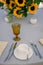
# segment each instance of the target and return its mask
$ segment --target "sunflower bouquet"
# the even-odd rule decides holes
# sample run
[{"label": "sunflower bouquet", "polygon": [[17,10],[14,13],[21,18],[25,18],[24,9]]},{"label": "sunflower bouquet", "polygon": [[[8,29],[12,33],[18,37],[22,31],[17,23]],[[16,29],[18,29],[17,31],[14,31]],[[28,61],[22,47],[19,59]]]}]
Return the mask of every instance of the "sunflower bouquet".
[{"label": "sunflower bouquet", "polygon": [[24,15],[26,17],[29,11],[30,14],[35,14],[38,9],[38,7],[41,1],[42,3],[43,1],[43,0],[0,0],[0,6],[2,9],[5,8],[9,10],[8,12],[8,16],[11,15],[12,16],[16,16],[18,18],[22,18]]}]

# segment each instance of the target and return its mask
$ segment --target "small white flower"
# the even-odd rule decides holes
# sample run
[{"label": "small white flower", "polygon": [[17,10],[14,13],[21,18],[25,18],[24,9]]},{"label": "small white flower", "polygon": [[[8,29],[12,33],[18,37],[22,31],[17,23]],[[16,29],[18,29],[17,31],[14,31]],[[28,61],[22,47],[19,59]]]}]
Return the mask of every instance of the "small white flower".
[{"label": "small white flower", "polygon": [[9,22],[8,17],[5,17],[5,21],[8,22]]},{"label": "small white flower", "polygon": [[42,37],[39,41],[43,46],[43,39]]}]

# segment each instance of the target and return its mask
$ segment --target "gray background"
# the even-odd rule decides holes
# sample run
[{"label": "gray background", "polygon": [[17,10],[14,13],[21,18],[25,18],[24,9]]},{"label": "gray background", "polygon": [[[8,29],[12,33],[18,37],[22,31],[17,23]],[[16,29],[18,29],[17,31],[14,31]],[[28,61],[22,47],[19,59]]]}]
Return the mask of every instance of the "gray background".
[{"label": "gray background", "polygon": [[[4,60],[6,57],[8,53],[10,47],[12,43],[16,43],[15,42],[13,39],[14,36],[13,33],[11,26],[11,24],[17,22],[21,24],[21,32],[19,36],[21,37],[21,39],[18,43],[18,45],[21,43],[25,43],[29,45],[31,47],[30,43],[28,42],[31,40],[33,40],[35,44],[37,44],[39,50],[42,56],[43,56],[43,46],[38,42],[40,38],[43,38],[43,9],[39,9],[35,15],[32,15],[28,14],[28,15],[25,19],[24,17],[21,19],[16,19],[18,18],[14,17],[11,23],[7,23],[4,19],[6,16],[4,12],[5,11],[0,9],[0,41],[7,41],[8,42],[8,46],[0,58],[0,64],[13,64],[18,65],[16,64],[20,65],[18,64],[23,65],[25,64],[28,65],[32,64],[31,65],[33,64],[34,65],[38,64],[43,65],[43,57],[41,60],[37,55],[36,57],[35,52],[33,55],[31,59],[26,60],[22,61],[18,59],[14,58],[16,57],[14,56],[13,55],[11,59],[6,61],[5,63]],[[33,17],[37,18],[38,22],[37,20],[37,24],[33,25],[31,24],[29,20],[30,20],[31,17]]]}]

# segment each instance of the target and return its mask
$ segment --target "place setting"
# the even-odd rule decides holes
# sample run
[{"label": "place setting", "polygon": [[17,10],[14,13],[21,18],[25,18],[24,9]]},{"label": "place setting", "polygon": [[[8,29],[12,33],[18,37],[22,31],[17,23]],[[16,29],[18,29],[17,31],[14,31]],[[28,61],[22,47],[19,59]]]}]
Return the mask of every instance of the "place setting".
[{"label": "place setting", "polygon": [[[21,31],[20,30],[21,29],[21,24],[18,23],[15,23],[11,25],[11,28],[12,28],[13,33],[15,36],[12,38],[14,40],[14,43],[11,44],[11,46],[10,46],[9,51],[7,52],[8,54],[6,56],[4,60],[5,63],[7,60],[10,60],[12,56],[14,55],[15,58],[19,60],[27,60],[27,59],[30,59],[33,55],[34,52],[33,52],[33,49],[24,42],[24,43],[20,43],[19,45],[18,44],[21,39],[21,37],[18,36],[20,34]],[[4,51],[7,47],[8,46],[8,42],[5,42],[4,41],[3,42],[2,41],[0,42],[0,52],[2,52],[0,54],[0,56],[3,55],[3,53]],[[18,46],[17,46],[18,45]]]},{"label": "place setting", "polygon": [[[17,23],[15,23],[11,25],[12,31],[15,36],[12,38],[14,41],[14,43],[12,43],[9,49],[7,56],[5,57],[4,61],[5,63],[8,59],[8,62],[14,54],[14,56],[15,58],[22,61],[22,60],[26,60],[31,59],[34,55],[35,52],[35,56],[39,58],[40,59],[42,59],[43,58],[40,52],[40,51],[34,41],[33,43],[33,40],[29,41],[28,43],[22,42],[23,43],[19,42],[21,40],[21,36],[20,38],[19,35],[21,32],[21,24]],[[0,56],[3,55],[4,50],[7,48],[8,44],[8,42],[3,42],[5,41],[2,42],[1,40],[0,45]],[[43,37],[41,40],[40,38],[38,42],[41,44],[39,45],[43,45]],[[28,45],[29,43],[30,45],[31,46]],[[18,43],[19,43],[19,44],[18,45]]]},{"label": "place setting", "polygon": [[14,44],[12,44],[7,55],[4,60],[4,62],[9,61],[13,55],[15,59],[16,57],[17,60],[21,60],[21,61],[30,59],[31,57],[32,59],[33,53],[33,49],[25,43],[20,43],[17,47],[17,42]]},{"label": "place setting", "polygon": [[18,64],[23,65],[25,64],[28,65],[26,64],[31,65],[43,65],[43,0],[0,0],[0,64],[5,64],[5,65],[9,64],[20,65]]}]

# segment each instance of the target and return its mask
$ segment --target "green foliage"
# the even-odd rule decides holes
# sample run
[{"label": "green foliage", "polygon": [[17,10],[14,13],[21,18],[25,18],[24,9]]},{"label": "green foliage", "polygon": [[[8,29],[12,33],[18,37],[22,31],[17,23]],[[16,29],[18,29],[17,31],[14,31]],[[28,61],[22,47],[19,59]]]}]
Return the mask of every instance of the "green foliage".
[{"label": "green foliage", "polygon": [[41,0],[34,0],[34,3],[40,4]]},{"label": "green foliage", "polygon": [[33,0],[28,0],[29,4],[32,4],[33,2]]},{"label": "green foliage", "polygon": [[24,12],[23,15],[24,16],[26,17],[27,16],[27,12]]},{"label": "green foliage", "polygon": [[40,1],[43,2],[43,0]]},{"label": "green foliage", "polygon": [[0,2],[0,7],[4,5],[4,4]]},{"label": "green foliage", "polygon": [[13,10],[10,10],[8,14],[13,14]]},{"label": "green foliage", "polygon": [[[26,17],[27,15],[29,5],[30,7],[33,2],[33,0],[26,0],[25,6],[21,7],[20,6],[21,10],[18,11],[18,14],[24,14],[22,15]],[[7,8],[9,10],[8,13],[8,18],[10,22],[13,16],[13,13],[14,9],[17,9],[15,8],[19,6],[15,5],[14,8],[13,6],[11,10],[9,7],[9,5],[11,0],[6,0]],[[43,0],[34,0],[34,3],[37,3],[39,6],[40,2],[43,2]],[[1,2],[0,3],[0,8],[2,5],[2,9],[4,4]],[[13,1],[14,1],[15,0],[13,0]]]},{"label": "green foliage", "polygon": [[27,11],[28,11],[26,6],[25,6],[22,8],[23,12],[23,16],[27,17],[25,16],[27,16]]}]

